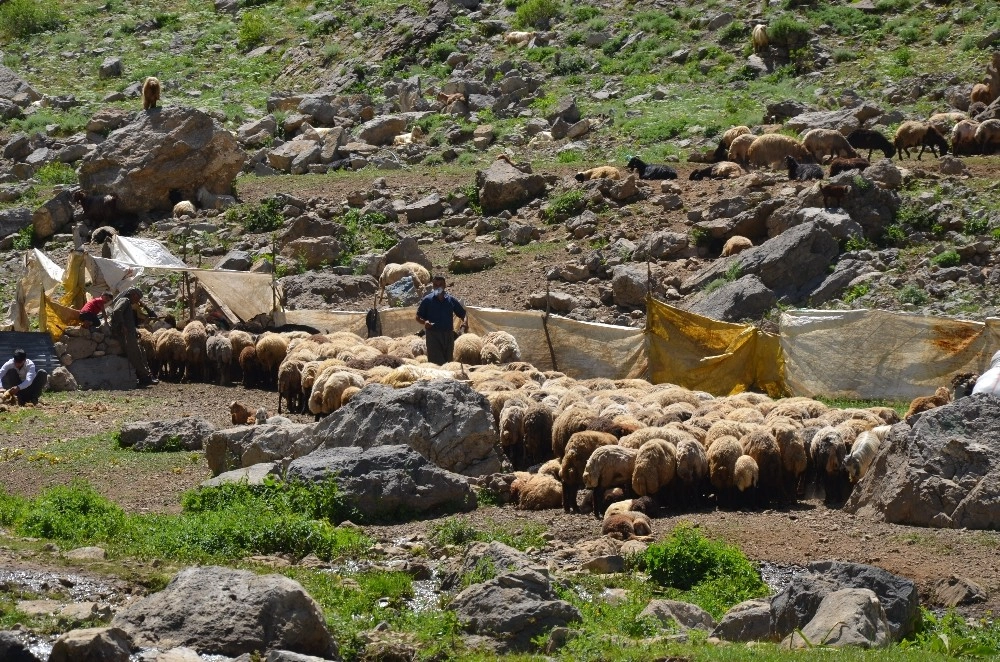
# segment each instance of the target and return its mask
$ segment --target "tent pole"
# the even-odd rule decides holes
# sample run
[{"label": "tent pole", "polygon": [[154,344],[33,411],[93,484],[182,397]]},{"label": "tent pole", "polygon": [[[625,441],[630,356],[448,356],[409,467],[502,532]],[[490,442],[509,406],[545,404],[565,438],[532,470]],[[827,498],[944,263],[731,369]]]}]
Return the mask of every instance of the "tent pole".
[{"label": "tent pole", "polygon": [[276,249],[277,239],[276,234],[272,234],[271,273],[272,297],[272,307],[271,316],[273,321],[273,315],[276,310],[277,306],[276,279]]}]

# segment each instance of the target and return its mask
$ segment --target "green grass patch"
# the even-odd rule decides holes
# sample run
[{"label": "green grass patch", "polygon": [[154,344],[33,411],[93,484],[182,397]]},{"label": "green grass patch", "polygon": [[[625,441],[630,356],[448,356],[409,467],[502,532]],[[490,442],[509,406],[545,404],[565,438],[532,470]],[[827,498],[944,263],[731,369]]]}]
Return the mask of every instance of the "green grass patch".
[{"label": "green grass patch", "polygon": [[900,303],[917,305],[918,306],[924,305],[928,302],[929,298],[928,294],[921,288],[914,284],[909,284],[900,289],[896,297]]},{"label": "green grass patch", "polygon": [[798,20],[790,14],[784,14],[771,23],[768,28],[768,34],[770,42],[776,44],[789,46],[793,46],[804,43],[808,40],[810,32],[808,25]]},{"label": "green grass patch", "polygon": [[556,222],[558,218],[575,214],[583,209],[585,202],[584,196],[581,191],[573,189],[555,195],[545,206],[542,210],[541,215],[544,222],[548,224]]},{"label": "green grass patch", "polygon": [[58,3],[53,0],[8,0],[0,5],[0,34],[13,39],[22,39],[46,30],[51,30],[59,27],[61,20]]},{"label": "green grass patch", "polygon": [[262,13],[258,12],[249,11],[244,13],[240,20],[238,32],[238,45],[241,50],[249,50],[264,43],[273,33],[273,29],[271,24],[267,17]]},{"label": "green grass patch", "polygon": [[901,415],[907,411],[910,405],[909,401],[904,402],[884,399],[863,399],[841,398],[831,398],[819,395],[814,398],[829,407],[840,409],[865,409],[873,407],[886,407],[891,408]]},{"label": "green grass patch", "polygon": [[870,290],[870,285],[866,283],[860,283],[849,288],[844,295],[843,300],[847,305],[862,297],[868,294]]},{"label": "green grass patch", "polygon": [[77,175],[74,169],[70,165],[59,162],[54,162],[43,165],[35,174],[34,178],[38,180],[41,185],[71,185],[77,183]]},{"label": "green grass patch", "polygon": [[523,551],[531,547],[538,548],[544,547],[546,542],[542,535],[546,530],[541,524],[526,522],[513,531],[488,519],[484,520],[480,526],[475,526],[467,520],[455,517],[450,517],[433,525],[431,531],[431,537],[436,544],[463,546],[475,542],[490,542],[496,540],[509,546]]},{"label": "green grass patch", "polygon": [[342,265],[348,265],[353,257],[368,249],[378,252],[386,251],[397,243],[398,239],[394,232],[381,227],[386,224],[388,219],[383,215],[378,213],[362,214],[360,210],[352,209],[339,219],[346,231],[340,238],[341,246],[341,254],[338,261]]},{"label": "green grass patch", "polygon": [[277,198],[271,197],[256,203],[245,203],[237,205],[227,210],[225,216],[227,221],[240,224],[246,233],[256,233],[272,231],[281,228],[285,220],[281,212],[281,203]]},{"label": "green grass patch", "polygon": [[515,26],[528,29],[547,29],[549,22],[560,14],[560,4],[555,0],[527,0],[516,8],[514,22]]},{"label": "green grass patch", "polygon": [[931,258],[931,263],[940,267],[944,268],[958,266],[961,261],[960,255],[954,250],[947,250]]}]

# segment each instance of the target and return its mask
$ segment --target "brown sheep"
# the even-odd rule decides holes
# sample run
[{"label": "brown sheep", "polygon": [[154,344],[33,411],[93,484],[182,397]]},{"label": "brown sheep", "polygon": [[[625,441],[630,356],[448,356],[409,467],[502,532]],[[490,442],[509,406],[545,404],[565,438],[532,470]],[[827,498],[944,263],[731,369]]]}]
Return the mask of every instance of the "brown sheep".
[{"label": "brown sheep", "polygon": [[628,540],[638,537],[644,537],[652,534],[652,523],[645,514],[633,511],[618,512],[606,517],[602,523],[602,534],[620,540]]},{"label": "brown sheep", "polygon": [[573,434],[589,429],[596,417],[594,413],[587,409],[579,407],[572,407],[559,415],[553,422],[551,440],[551,448],[553,457],[562,459],[567,443]]},{"label": "brown sheep", "polygon": [[912,416],[944,405],[950,403],[952,399],[951,394],[951,390],[943,386],[936,389],[935,394],[931,396],[923,396],[913,399],[909,408],[902,418],[908,421]]},{"label": "brown sheep", "polygon": [[161,91],[161,84],[158,78],[150,76],[146,78],[142,86],[143,110],[147,111],[156,107],[157,103],[160,99]]},{"label": "brown sheep", "polygon": [[566,446],[560,470],[560,475],[563,486],[563,505],[565,512],[580,512],[576,497],[579,490],[583,485],[583,477],[587,462],[595,450],[600,446],[616,444],[617,440],[612,434],[588,431],[583,431],[573,434]]},{"label": "brown sheep", "polygon": [[710,481],[715,490],[716,498],[720,505],[730,502],[735,488],[735,466],[737,461],[743,454],[742,448],[735,436],[726,435],[717,439],[708,450],[707,454],[708,460]]},{"label": "brown sheep", "polygon": [[205,375],[205,367],[207,360],[207,333],[204,323],[192,319],[184,328],[182,334],[185,345],[185,367],[184,380],[189,382],[198,379],[203,379]]},{"label": "brown sheep", "polygon": [[512,500],[518,509],[525,510],[539,510],[557,508],[563,503],[562,484],[556,479],[549,475],[543,474],[531,474],[526,478],[517,478],[511,485],[511,492]]},{"label": "brown sheep", "polygon": [[253,411],[248,408],[237,401],[233,401],[230,405],[231,419],[233,425],[247,425],[252,424],[255,419]]},{"label": "brown sheep", "polygon": [[752,241],[744,236],[734,235],[727,240],[722,250],[721,257],[725,257],[737,254],[753,247]]},{"label": "brown sheep", "polygon": [[598,179],[603,179],[620,180],[622,177],[619,169],[612,166],[601,166],[580,172],[575,175],[575,179],[580,182]]},{"label": "brown sheep", "polygon": [[841,206],[844,198],[850,191],[850,186],[845,184],[820,184],[819,187],[823,200],[824,208],[832,208]]},{"label": "brown sheep", "polygon": [[761,501],[766,503],[780,495],[783,474],[781,450],[777,441],[767,428],[758,428],[749,434],[744,436],[740,441],[744,454],[753,458],[759,472],[758,493]]},{"label": "brown sheep", "polygon": [[970,102],[973,103],[979,102],[988,105],[993,101],[989,85],[978,83],[973,86],[970,95]]},{"label": "brown sheep", "polygon": [[804,145],[794,138],[781,134],[771,134],[758,136],[749,147],[746,157],[750,166],[760,167],[767,166],[780,168],[784,163],[786,157],[791,156],[801,161],[809,158],[810,154]]},{"label": "brown sheep", "polygon": [[242,374],[242,384],[245,389],[261,387],[263,379],[262,369],[257,357],[255,346],[249,346],[243,348],[239,356],[239,363]]}]

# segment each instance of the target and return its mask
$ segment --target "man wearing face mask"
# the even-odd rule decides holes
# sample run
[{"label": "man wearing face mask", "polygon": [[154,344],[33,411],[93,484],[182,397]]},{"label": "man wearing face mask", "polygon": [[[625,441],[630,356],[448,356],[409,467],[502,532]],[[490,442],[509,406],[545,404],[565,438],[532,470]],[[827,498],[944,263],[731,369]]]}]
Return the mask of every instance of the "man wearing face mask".
[{"label": "man wearing face mask", "polygon": [[432,281],[433,291],[422,298],[416,313],[416,321],[424,326],[426,333],[426,340],[428,361],[440,365],[452,361],[454,348],[453,314],[462,320],[461,329],[468,330],[468,324],[465,310],[461,303],[445,291],[446,283],[444,276],[435,276]]}]

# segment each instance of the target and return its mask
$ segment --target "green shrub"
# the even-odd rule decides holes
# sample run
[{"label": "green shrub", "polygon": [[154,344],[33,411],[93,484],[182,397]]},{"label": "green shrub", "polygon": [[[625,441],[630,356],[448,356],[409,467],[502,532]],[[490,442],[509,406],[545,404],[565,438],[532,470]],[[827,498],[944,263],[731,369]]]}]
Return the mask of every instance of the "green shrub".
[{"label": "green shrub", "polygon": [[244,13],[240,21],[237,40],[238,46],[241,50],[249,50],[264,43],[272,34],[272,29],[269,20],[262,13],[251,11]]},{"label": "green shrub", "polygon": [[833,51],[832,56],[835,63],[840,63],[857,60],[859,56],[856,50],[847,48],[838,48]]},{"label": "green shrub", "polygon": [[567,150],[557,153],[557,163],[567,164],[582,162],[582,156],[579,150]]},{"label": "green shrub", "polygon": [[958,46],[959,50],[966,52],[978,49],[978,39],[975,35],[969,34],[964,34],[960,40]]},{"label": "green shrub", "polygon": [[558,217],[570,215],[582,210],[585,202],[583,193],[578,190],[569,190],[554,196],[543,209],[541,214],[542,218],[545,223],[552,223],[556,222]]},{"label": "green shrub", "polygon": [[868,294],[870,290],[870,285],[866,283],[862,283],[853,286],[844,294],[843,301],[848,304],[852,303],[855,300]]},{"label": "green shrub", "polygon": [[840,35],[853,35],[880,28],[882,22],[880,18],[865,13],[858,9],[852,7],[829,5],[817,10],[808,12],[808,16],[814,24],[825,24],[830,26]]},{"label": "green shrub", "polygon": [[226,215],[227,221],[239,223],[247,233],[256,233],[272,231],[282,227],[284,220],[281,211],[281,202],[276,198],[268,198],[259,203],[247,203],[238,205],[227,210]]},{"label": "green shrub", "polygon": [[963,229],[963,233],[969,236],[975,236],[987,234],[989,230],[989,220],[986,218],[977,218],[975,219],[969,219],[964,222]]},{"label": "green shrub", "polygon": [[990,232],[991,238],[995,241],[1000,241],[1000,228],[995,228]]},{"label": "green shrub", "polygon": [[925,305],[929,299],[928,295],[924,290],[913,284],[908,284],[899,291],[897,298],[901,303],[907,303],[917,305]]},{"label": "green shrub", "polygon": [[809,37],[809,27],[805,24],[797,20],[789,14],[785,14],[776,19],[768,28],[769,41],[776,44],[783,45],[793,45],[805,43]]},{"label": "green shrub", "polygon": [[718,38],[721,43],[735,43],[746,39],[750,33],[749,25],[741,21],[734,20],[723,28],[718,33]]},{"label": "green shrub", "polygon": [[16,250],[28,250],[32,248],[34,244],[34,227],[32,224],[21,229],[17,232],[12,244],[12,247]]},{"label": "green shrub", "polygon": [[921,628],[911,638],[900,643],[900,648],[920,651],[921,655],[934,655],[949,659],[996,659],[1000,654],[1000,621],[991,618],[969,619],[953,610],[938,616],[925,608],[921,608]]},{"label": "green shrub", "polygon": [[345,230],[340,238],[341,252],[338,263],[345,266],[349,264],[352,258],[367,249],[382,251],[388,250],[398,242],[398,238],[391,232],[379,226],[386,224],[388,219],[380,213],[361,214],[360,210],[352,209],[339,219]]},{"label": "green shrub", "polygon": [[565,40],[568,46],[577,46],[584,43],[585,39],[585,36],[583,32],[579,30],[573,30],[568,33]]},{"label": "green shrub", "polygon": [[899,225],[894,224],[885,228],[884,235],[884,240],[888,243],[892,243],[892,244],[904,242],[907,236],[904,229]]},{"label": "green shrub", "polygon": [[478,528],[466,520],[450,517],[432,526],[431,539],[438,545],[449,545],[464,546],[474,542],[489,542],[495,540],[523,551],[531,547],[541,548],[546,544],[543,537],[544,527],[535,523],[527,523],[512,531],[509,526],[499,525],[489,520],[483,522],[484,528]]},{"label": "green shrub", "polygon": [[559,15],[560,7],[556,0],[527,0],[516,8],[514,21],[516,26],[531,29],[536,28],[547,29],[549,22]]},{"label": "green shrub", "polygon": [[718,278],[711,281],[707,284],[703,290],[704,294],[709,294],[714,292],[730,282],[723,278]]},{"label": "green shrub", "polygon": [[868,250],[876,248],[874,244],[863,236],[851,236],[844,243],[842,252],[850,252],[855,251]]},{"label": "green shrub", "polygon": [[698,227],[693,227],[689,232],[689,242],[696,246],[703,246],[708,244],[711,239],[711,233],[706,229]]},{"label": "green shrub", "polygon": [[427,56],[432,60],[436,62],[444,62],[451,53],[458,51],[458,47],[456,43],[451,41],[436,41],[427,48]]},{"label": "green shrub", "polygon": [[911,65],[913,60],[913,51],[905,47],[901,47],[892,52],[892,59],[894,63],[900,67],[907,67]]},{"label": "green shrub", "polygon": [[[630,23],[635,26],[635,29],[645,32],[655,34],[662,39],[676,36],[679,32],[679,25],[672,17],[663,12],[655,10],[647,10],[638,12],[630,18]],[[729,25],[734,25],[741,22],[735,21]]]},{"label": "green shrub", "polygon": [[10,38],[24,38],[34,34],[59,27],[61,19],[57,2],[53,0],[9,0],[0,5],[0,33]]},{"label": "green shrub", "polygon": [[959,254],[953,250],[947,250],[937,255],[930,260],[932,264],[942,267],[949,267],[958,266],[961,261]]},{"label": "green shrub", "polygon": [[932,38],[936,43],[943,44],[950,38],[950,25],[946,24],[940,24],[932,32]]},{"label": "green shrub", "polygon": [[68,185],[77,183],[77,175],[74,169],[67,164],[59,162],[54,162],[43,165],[35,174],[34,178],[38,180],[41,185]]}]

